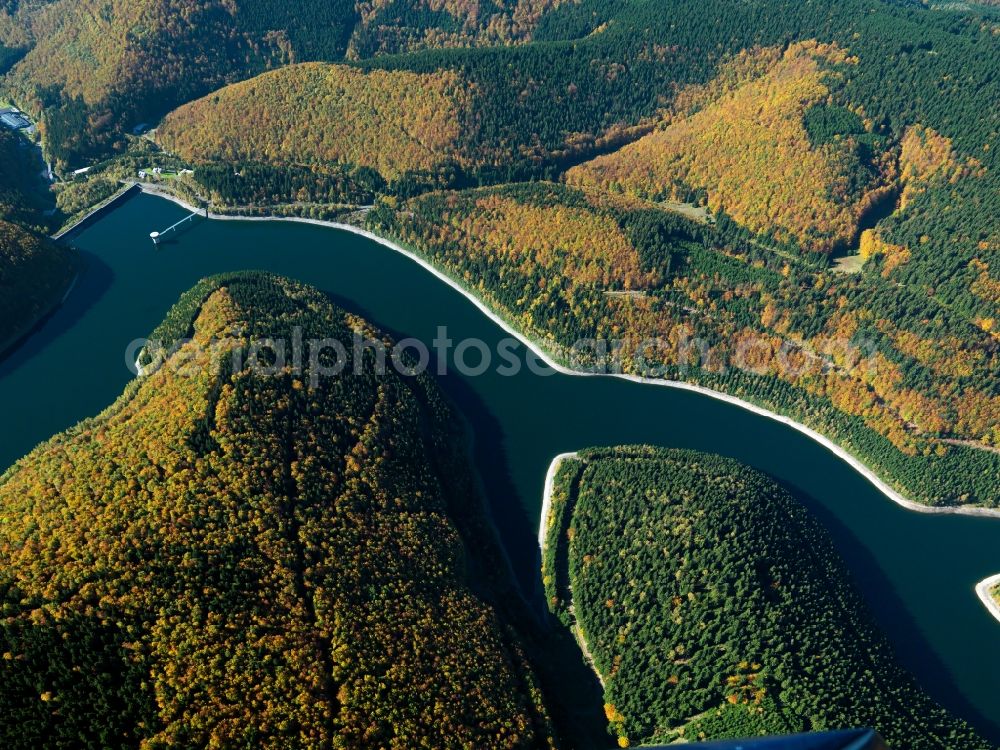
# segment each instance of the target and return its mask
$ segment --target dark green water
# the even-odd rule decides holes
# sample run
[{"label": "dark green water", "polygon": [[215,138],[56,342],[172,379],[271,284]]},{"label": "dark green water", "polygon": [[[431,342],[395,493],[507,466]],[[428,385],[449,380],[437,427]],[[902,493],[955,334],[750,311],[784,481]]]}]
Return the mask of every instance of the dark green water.
[{"label": "dark green water", "polygon": [[[1000,519],[919,515],[896,506],[830,452],[790,428],[721,402],[690,393],[608,379],[534,375],[525,369],[517,376],[444,377],[441,382],[474,427],[476,462],[487,488],[492,511],[522,587],[535,592],[538,563],[536,532],[545,470],[554,454],[594,445],[645,443],[723,453],[762,469],[789,485],[829,528],[899,657],[932,695],[1000,743],[1000,627],[975,598],[974,583],[1000,569]],[[3,416],[0,465],[7,466],[44,439],[109,405],[131,377],[123,353],[128,342],[148,334],[183,291],[208,274],[248,268],[271,270],[314,284],[388,331],[430,342],[443,324],[452,338],[477,337],[493,345],[506,335],[460,295],[404,257],[357,236],[318,227],[285,223],[205,222],[155,250],[147,235],[180,219],[185,212],[168,202],[142,195],[129,201],[74,239],[89,263],[69,301],[0,366],[0,401]]]}]

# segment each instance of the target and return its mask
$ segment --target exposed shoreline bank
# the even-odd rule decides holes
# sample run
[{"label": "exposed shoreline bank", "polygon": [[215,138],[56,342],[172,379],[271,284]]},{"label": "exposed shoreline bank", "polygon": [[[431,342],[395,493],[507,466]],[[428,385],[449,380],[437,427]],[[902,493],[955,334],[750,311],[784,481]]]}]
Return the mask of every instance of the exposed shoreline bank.
[{"label": "exposed shoreline bank", "polygon": [[[904,497],[890,486],[857,458],[822,434],[793,419],[731,395],[687,382],[651,378],[619,373],[591,373],[574,370],[557,362],[537,343],[508,323],[476,296],[447,274],[424,258],[394,242],[357,226],[331,221],[299,217],[264,217],[223,215],[207,212],[208,219],[228,221],[277,221],[309,224],[346,231],[366,238],[405,256],[448,285],[463,296],[503,331],[519,341],[550,367],[561,374],[579,377],[612,377],[644,384],[690,391],[721,401],[783,424],[812,439],[846,463],[868,481],[888,499],[910,511],[928,514],[952,514],[985,517],[1000,518],[1000,509],[973,507],[934,507],[915,502]],[[151,186],[137,185],[144,193],[169,200],[189,211],[199,210],[184,200]],[[540,521],[539,540],[543,537],[547,509],[543,507]],[[550,464],[550,472],[554,479],[554,472]]]},{"label": "exposed shoreline bank", "polygon": [[[539,527],[539,544],[544,558],[544,554],[548,540],[549,532],[547,521],[551,510],[552,497],[555,478],[563,461],[579,458],[579,453],[574,451],[559,454],[551,461],[546,473]],[[571,587],[569,597],[566,604],[572,617],[572,624],[570,629],[580,649],[586,663],[590,668],[604,690],[607,686],[605,678],[597,667],[583,631],[573,609]],[[566,511],[572,515],[572,507]]]},{"label": "exposed shoreline bank", "polygon": [[978,597],[986,608],[999,623],[1000,621],[1000,603],[993,595],[991,590],[1000,584],[1000,574],[996,574],[981,581],[976,585],[975,590]]},{"label": "exposed shoreline bank", "polygon": [[557,455],[551,462],[546,472],[538,534],[539,547],[544,554],[547,543],[548,533],[547,522],[551,507],[551,498],[554,487],[554,480],[561,463],[565,460],[578,458],[578,452],[565,452]]}]

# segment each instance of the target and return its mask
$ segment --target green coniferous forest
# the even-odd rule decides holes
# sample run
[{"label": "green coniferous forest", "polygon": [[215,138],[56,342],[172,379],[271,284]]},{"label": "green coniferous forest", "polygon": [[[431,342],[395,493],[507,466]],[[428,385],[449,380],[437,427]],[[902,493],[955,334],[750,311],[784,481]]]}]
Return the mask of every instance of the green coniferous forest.
[{"label": "green coniferous forest", "polygon": [[575,624],[605,684],[606,715],[623,744],[747,736],[866,726],[876,728],[893,748],[991,748],[965,724],[935,704],[896,663],[888,644],[874,625],[825,531],[788,492],[764,475],[730,459],[688,451],[635,447],[585,450],[560,465],[554,485],[543,566],[550,607],[566,623]]}]

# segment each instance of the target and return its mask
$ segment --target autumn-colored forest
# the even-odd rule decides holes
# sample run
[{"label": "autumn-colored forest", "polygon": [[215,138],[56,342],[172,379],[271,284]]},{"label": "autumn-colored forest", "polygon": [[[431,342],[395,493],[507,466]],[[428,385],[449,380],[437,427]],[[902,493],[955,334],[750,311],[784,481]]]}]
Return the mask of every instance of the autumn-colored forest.
[{"label": "autumn-colored forest", "polygon": [[[452,72],[419,74],[403,71],[363,71],[347,66],[311,63],[283,68],[226,88],[171,112],[157,131],[158,139],[166,148],[192,161],[259,162],[281,165],[345,164],[373,168],[388,180],[410,171],[431,171],[448,161],[466,165],[469,160],[459,150],[459,139],[472,107],[468,83]],[[253,127],[247,127],[246,117],[252,111]]]},{"label": "autumn-colored forest", "polygon": [[464,459],[457,453],[453,418],[430,381],[376,373],[373,353],[343,375],[317,377],[278,367],[269,375],[251,367],[250,340],[291,336],[298,325],[306,338],[337,337],[351,353],[351,332],[380,337],[366,323],[335,308],[316,290],[270,276],[241,274],[200,284],[169,317],[165,328],[194,332],[154,373],[133,383],[109,410],[39,447],[0,478],[0,674],[3,747],[163,746],[524,748],[553,746],[548,716],[515,628],[489,604],[489,579],[470,577],[491,545]]},{"label": "autumn-colored forest", "polygon": [[[753,52],[765,62],[751,67],[742,59],[738,62],[752,71],[749,79],[721,89],[717,98],[707,97],[691,115],[668,115],[653,132],[620,150],[570,170],[565,177],[570,184],[599,187],[653,200],[685,200],[702,190],[712,211],[724,210],[734,219],[757,234],[770,233],[779,241],[793,239],[810,250],[821,251],[852,243],[860,220],[887,177],[876,165],[859,164],[857,133],[816,144],[806,127],[806,114],[830,98],[826,77],[839,75],[828,68],[858,64],[838,47],[803,41],[783,51],[768,49]],[[857,179],[855,174],[867,168],[873,172]]]},{"label": "autumn-colored forest", "polygon": [[430,48],[521,43],[530,40],[543,14],[559,5],[559,0],[429,2],[425,0],[314,0],[293,3],[265,0],[191,2],[187,0],[12,0],[0,4],[0,75],[10,70],[4,82],[22,105],[40,115],[52,155],[61,166],[124,148],[127,136],[137,124],[153,122],[173,108],[225,85],[286,64],[309,61],[336,61]]}]

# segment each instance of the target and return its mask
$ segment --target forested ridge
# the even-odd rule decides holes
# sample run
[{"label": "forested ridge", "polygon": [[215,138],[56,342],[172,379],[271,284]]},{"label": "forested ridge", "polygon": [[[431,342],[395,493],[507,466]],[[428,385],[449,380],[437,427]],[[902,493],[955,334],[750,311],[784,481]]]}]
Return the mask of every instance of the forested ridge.
[{"label": "forested ridge", "polygon": [[764,475],[727,458],[688,451],[635,447],[585,450],[560,465],[555,479],[543,569],[551,609],[565,622],[577,624],[605,684],[606,715],[622,746],[658,741],[734,737],[862,726],[876,727],[891,747],[968,749],[992,747],[963,722],[935,704],[900,666],[871,618],[825,531],[790,494]]},{"label": "forested ridge", "polygon": [[[166,148],[196,162],[225,162],[238,165],[249,162],[320,167],[328,163],[373,169],[389,181],[407,172],[432,172],[445,163],[468,164],[471,159],[459,150],[461,132],[471,110],[469,85],[452,72],[417,74],[406,71],[363,71],[343,65],[311,63],[286,67],[229,87],[172,112],[158,129],[157,137]],[[257,102],[253,127],[247,129],[244,114],[250,102]]]},{"label": "forested ridge", "polygon": [[833,247],[850,245],[869,206],[876,201],[892,171],[892,164],[880,164],[884,155],[873,153],[872,140],[859,118],[847,109],[826,105],[831,96],[830,80],[849,73],[833,72],[859,64],[837,46],[802,41],[788,47],[754,50],[724,67],[736,68],[729,76],[725,68],[718,78],[726,82],[725,90],[696,92],[688,115],[678,105],[657,130],[618,151],[570,170],[566,179],[572,184],[596,185],[654,200],[685,200],[703,191],[712,211],[726,210],[731,217],[757,234],[770,234],[780,242],[794,241],[815,252],[829,252]]},{"label": "forested ridge", "polygon": [[[452,417],[430,380],[377,373],[371,348],[355,374],[320,377],[315,387],[291,367],[255,372],[247,348],[251,338],[329,337],[351,346],[352,331],[380,338],[364,321],[341,312],[316,290],[280,278],[246,273],[208,280],[184,297],[160,331],[193,335],[156,372],[133,383],[111,408],[37,448],[0,478],[0,655],[3,712],[0,733],[4,747],[248,746],[259,747],[551,747],[554,741],[541,694],[516,628],[488,603],[503,568],[490,559],[491,543]],[[214,342],[214,357],[199,356]],[[319,362],[332,365],[328,349]]]}]

